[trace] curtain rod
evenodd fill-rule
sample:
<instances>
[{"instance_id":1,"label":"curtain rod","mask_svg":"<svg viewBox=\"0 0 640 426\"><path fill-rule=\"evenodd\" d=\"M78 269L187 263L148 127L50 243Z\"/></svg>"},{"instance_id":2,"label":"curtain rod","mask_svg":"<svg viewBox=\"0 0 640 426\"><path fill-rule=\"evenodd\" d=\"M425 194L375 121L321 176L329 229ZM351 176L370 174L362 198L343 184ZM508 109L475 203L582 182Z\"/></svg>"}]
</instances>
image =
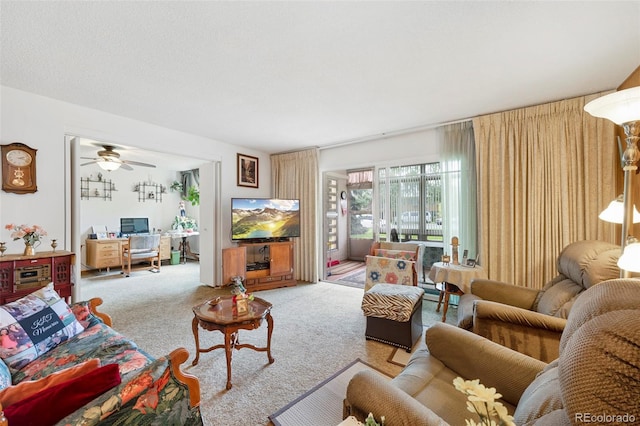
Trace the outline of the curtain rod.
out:
<instances>
[{"instance_id":1,"label":"curtain rod","mask_svg":"<svg viewBox=\"0 0 640 426\"><path fill-rule=\"evenodd\" d=\"M270 154L271 155L277 155L303 151L311 149L316 149L321 150L334 148L354 144L378 139L382 139L390 137L413 133L421 131L428 130L448 125L471 121L472 117L458 120L427 125L419 126L372 135L346 140L328 145L320 146L312 146Z\"/></svg>"},{"instance_id":2,"label":"curtain rod","mask_svg":"<svg viewBox=\"0 0 640 426\"><path fill-rule=\"evenodd\" d=\"M356 138L334 143L329 145L322 146L318 148L320 150L333 148L363 142L380 139L423 131L454 124L471 121L472 117L458 120L440 123L426 125L403 129L372 135Z\"/></svg>"}]
</instances>

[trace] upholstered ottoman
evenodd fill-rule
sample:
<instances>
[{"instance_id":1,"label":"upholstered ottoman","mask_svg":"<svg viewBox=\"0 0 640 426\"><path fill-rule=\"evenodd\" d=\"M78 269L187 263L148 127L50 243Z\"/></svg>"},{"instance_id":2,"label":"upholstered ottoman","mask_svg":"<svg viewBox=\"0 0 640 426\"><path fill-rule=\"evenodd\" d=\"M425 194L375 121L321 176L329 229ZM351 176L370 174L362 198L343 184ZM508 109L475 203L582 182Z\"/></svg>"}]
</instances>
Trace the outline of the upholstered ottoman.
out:
<instances>
[{"instance_id":1,"label":"upholstered ottoman","mask_svg":"<svg viewBox=\"0 0 640 426\"><path fill-rule=\"evenodd\" d=\"M414 286L409 286L394 284L387 284L381 283L374 286L364 294L362 305L363 312L366 317L366 329L365 336L367 340L372 339L405 349L407 352L411 352L412 346L422 333L422 297L424 293L424 289Z\"/></svg>"}]
</instances>

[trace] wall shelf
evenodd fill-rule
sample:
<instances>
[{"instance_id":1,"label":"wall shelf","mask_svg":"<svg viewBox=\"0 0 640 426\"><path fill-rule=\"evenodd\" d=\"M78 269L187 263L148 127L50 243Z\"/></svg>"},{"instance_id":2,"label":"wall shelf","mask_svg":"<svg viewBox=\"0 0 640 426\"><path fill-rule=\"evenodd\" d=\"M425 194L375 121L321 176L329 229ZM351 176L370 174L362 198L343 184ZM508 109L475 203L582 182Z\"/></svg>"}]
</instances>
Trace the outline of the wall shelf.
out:
<instances>
[{"instance_id":1,"label":"wall shelf","mask_svg":"<svg viewBox=\"0 0 640 426\"><path fill-rule=\"evenodd\" d=\"M105 201L112 201L112 192L116 191L114 183L110 180L86 178L81 178L81 200L87 200L93 198L103 199Z\"/></svg>"},{"instance_id":2,"label":"wall shelf","mask_svg":"<svg viewBox=\"0 0 640 426\"><path fill-rule=\"evenodd\" d=\"M162 202L162 198L163 194L167 192L167 187L163 185L157 183L149 182L141 182L136 184L133 191L138 193L138 202L144 202L149 201Z\"/></svg>"}]
</instances>

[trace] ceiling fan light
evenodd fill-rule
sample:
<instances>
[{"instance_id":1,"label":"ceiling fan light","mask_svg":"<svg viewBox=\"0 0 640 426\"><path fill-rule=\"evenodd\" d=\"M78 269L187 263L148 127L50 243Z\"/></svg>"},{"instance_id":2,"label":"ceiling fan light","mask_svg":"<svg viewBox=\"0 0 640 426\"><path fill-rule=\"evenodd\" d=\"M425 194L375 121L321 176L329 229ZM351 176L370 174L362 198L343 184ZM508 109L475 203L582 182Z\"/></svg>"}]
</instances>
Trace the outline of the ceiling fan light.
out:
<instances>
[{"instance_id":1,"label":"ceiling fan light","mask_svg":"<svg viewBox=\"0 0 640 426\"><path fill-rule=\"evenodd\" d=\"M106 161L100 161L96 163L98 164L101 169L108 171L112 171L116 170L122 165L118 162Z\"/></svg>"}]
</instances>

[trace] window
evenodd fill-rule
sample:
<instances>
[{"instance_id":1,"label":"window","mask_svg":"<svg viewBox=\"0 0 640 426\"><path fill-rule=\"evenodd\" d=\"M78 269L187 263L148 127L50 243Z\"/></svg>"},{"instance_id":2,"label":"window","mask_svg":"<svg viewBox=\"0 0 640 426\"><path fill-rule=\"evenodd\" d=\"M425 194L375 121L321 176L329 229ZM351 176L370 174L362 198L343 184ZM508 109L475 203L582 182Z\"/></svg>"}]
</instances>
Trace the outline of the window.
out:
<instances>
[{"instance_id":1,"label":"window","mask_svg":"<svg viewBox=\"0 0 640 426\"><path fill-rule=\"evenodd\" d=\"M396 229L401 240L442 241L442 175L439 163L422 164L382 168L378 170L379 205L378 220L378 227L381 239L386 239L387 235L392 229Z\"/></svg>"},{"instance_id":2,"label":"window","mask_svg":"<svg viewBox=\"0 0 640 426\"><path fill-rule=\"evenodd\" d=\"M349 171L347 185L349 200L349 235L351 239L373 239L373 217L372 213L373 197L373 170L367 169L368 170Z\"/></svg>"}]
</instances>

